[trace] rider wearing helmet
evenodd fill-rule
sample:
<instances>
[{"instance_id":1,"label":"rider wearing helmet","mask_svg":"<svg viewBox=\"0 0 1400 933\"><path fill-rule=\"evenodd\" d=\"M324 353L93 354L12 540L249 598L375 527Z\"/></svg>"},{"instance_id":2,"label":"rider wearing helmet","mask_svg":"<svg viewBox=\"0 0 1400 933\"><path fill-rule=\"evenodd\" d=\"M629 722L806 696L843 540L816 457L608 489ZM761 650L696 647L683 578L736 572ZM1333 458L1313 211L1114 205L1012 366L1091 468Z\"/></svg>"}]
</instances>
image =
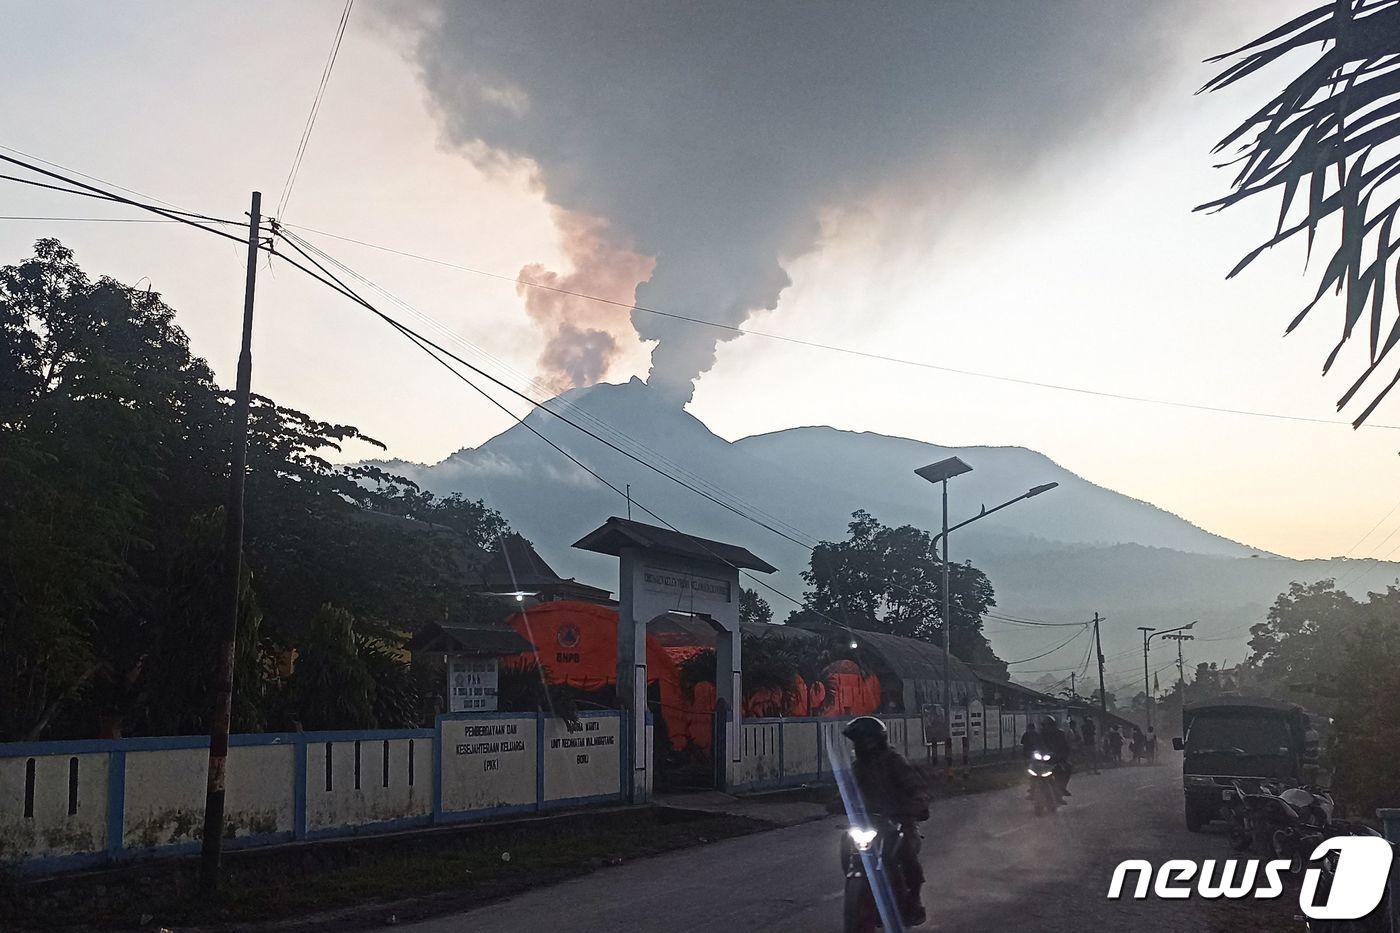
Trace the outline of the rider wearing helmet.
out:
<instances>
[{"instance_id":1,"label":"rider wearing helmet","mask_svg":"<svg viewBox=\"0 0 1400 933\"><path fill-rule=\"evenodd\" d=\"M878 718L863 715L851 721L843 730L843 735L853 743L855 755L852 771L866 811L883 816L900 824L903 831L903 841L896 855L907 879L909 902L904 908L906 921L913 926L925 921L926 914L921 901L921 888L925 879L919 862L920 836L914 824L929 819L929 796L926 783L913 766L889 745L886 727Z\"/></svg>"},{"instance_id":2,"label":"rider wearing helmet","mask_svg":"<svg viewBox=\"0 0 1400 933\"><path fill-rule=\"evenodd\" d=\"M1039 736L1040 749L1051 756L1051 762L1054 768L1058 793L1061 797L1070 796L1067 786L1072 771L1069 742L1064 732L1060 730L1057 722L1053 716L1045 716L1042 721Z\"/></svg>"}]
</instances>

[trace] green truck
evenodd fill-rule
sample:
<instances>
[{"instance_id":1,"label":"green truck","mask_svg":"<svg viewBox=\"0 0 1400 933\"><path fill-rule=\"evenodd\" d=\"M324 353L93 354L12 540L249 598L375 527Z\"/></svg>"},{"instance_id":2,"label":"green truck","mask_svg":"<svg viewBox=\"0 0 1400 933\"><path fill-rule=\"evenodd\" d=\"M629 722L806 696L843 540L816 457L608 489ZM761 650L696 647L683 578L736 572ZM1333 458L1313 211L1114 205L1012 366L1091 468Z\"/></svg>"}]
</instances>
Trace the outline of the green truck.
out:
<instances>
[{"instance_id":1,"label":"green truck","mask_svg":"<svg viewBox=\"0 0 1400 933\"><path fill-rule=\"evenodd\" d=\"M1236 783L1253 793L1263 781L1275 781L1290 787L1307 782L1306 769L1316 769L1318 740L1307 712L1297 705L1261 697L1225 696L1183 710L1183 737L1174 739L1173 747L1184 752L1183 774L1185 823L1191 832L1198 831L1204 824L1221 816L1221 805L1230 798Z\"/></svg>"}]
</instances>

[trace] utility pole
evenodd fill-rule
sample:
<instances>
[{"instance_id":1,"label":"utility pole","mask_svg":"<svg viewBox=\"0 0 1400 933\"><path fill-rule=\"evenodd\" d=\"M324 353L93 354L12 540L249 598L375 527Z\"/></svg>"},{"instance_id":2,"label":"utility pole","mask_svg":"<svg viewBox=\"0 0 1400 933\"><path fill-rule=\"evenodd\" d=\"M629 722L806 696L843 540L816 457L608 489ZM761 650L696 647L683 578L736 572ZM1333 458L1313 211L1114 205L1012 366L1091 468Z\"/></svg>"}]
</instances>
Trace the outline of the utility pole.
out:
<instances>
[{"instance_id":1,"label":"utility pole","mask_svg":"<svg viewBox=\"0 0 1400 933\"><path fill-rule=\"evenodd\" d=\"M942 494L942 611L944 665L943 694L944 715L948 730L947 747L947 756L950 773L952 765L952 752L951 669L951 614L948 524L948 497L947 476L941 480Z\"/></svg>"},{"instance_id":2,"label":"utility pole","mask_svg":"<svg viewBox=\"0 0 1400 933\"><path fill-rule=\"evenodd\" d=\"M1176 641L1178 645L1179 694L1181 707L1184 711L1186 704L1186 683L1184 675L1184 663L1182 645L1183 641L1195 639L1193 635L1179 632L1163 636L1169 639Z\"/></svg>"},{"instance_id":3,"label":"utility pole","mask_svg":"<svg viewBox=\"0 0 1400 933\"><path fill-rule=\"evenodd\" d=\"M1100 622L1105 621L1096 610L1093 620L1098 672L1101 714L1101 728L1105 728L1107 724L1106 695L1106 687L1104 671L1104 657L1101 644L1100 629Z\"/></svg>"},{"instance_id":4,"label":"utility pole","mask_svg":"<svg viewBox=\"0 0 1400 933\"><path fill-rule=\"evenodd\" d=\"M1071 683L1071 699L1077 699L1076 680L1076 672L1072 671L1070 675Z\"/></svg>"},{"instance_id":5,"label":"utility pole","mask_svg":"<svg viewBox=\"0 0 1400 933\"><path fill-rule=\"evenodd\" d=\"M223 835L226 767L228 752L236 645L242 575L243 511L251 385L251 342L257 259L259 246L261 193L254 191L251 197L247 245L248 249L240 352L237 366L230 476L224 525L224 599L219 626L219 635L214 707L211 718L205 813L200 866L200 887L207 893L218 888Z\"/></svg>"},{"instance_id":6,"label":"utility pole","mask_svg":"<svg viewBox=\"0 0 1400 933\"><path fill-rule=\"evenodd\" d=\"M1148 657L1150 633L1154 632L1156 628L1141 626L1137 628L1143 632L1144 689L1147 725L1148 729L1152 729L1152 695L1150 686L1148 666L1149 667Z\"/></svg>"}]
</instances>

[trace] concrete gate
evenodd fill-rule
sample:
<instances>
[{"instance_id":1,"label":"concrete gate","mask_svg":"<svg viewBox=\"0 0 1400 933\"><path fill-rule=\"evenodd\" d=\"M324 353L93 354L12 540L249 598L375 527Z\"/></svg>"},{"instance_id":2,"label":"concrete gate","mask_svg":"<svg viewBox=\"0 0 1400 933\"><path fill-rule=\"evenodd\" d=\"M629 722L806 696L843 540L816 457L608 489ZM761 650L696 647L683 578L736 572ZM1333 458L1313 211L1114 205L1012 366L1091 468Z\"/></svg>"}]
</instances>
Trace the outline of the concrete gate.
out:
<instances>
[{"instance_id":1,"label":"concrete gate","mask_svg":"<svg viewBox=\"0 0 1400 933\"><path fill-rule=\"evenodd\" d=\"M742 654L739 618L740 569L772 573L776 568L741 547L614 516L572 546L619 558L619 611L617 692L620 705L630 713L622 790L633 803L647 799L654 775L649 774L646 725L647 693L646 633L648 621L670 612L685 612L706 620L716 631L716 695L730 711L723 737L715 735L715 746L725 748L725 760L719 768L724 789L736 783L740 751L738 737L742 714Z\"/></svg>"}]
</instances>

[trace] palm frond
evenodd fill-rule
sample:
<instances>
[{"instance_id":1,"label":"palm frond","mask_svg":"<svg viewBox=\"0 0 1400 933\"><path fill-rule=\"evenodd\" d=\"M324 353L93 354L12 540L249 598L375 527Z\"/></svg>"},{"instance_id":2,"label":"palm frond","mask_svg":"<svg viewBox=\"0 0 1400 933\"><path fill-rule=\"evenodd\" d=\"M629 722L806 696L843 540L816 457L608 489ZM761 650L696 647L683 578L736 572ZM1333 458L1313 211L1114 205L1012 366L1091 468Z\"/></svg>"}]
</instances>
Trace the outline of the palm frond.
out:
<instances>
[{"instance_id":1,"label":"palm frond","mask_svg":"<svg viewBox=\"0 0 1400 933\"><path fill-rule=\"evenodd\" d=\"M1325 264L1312 299L1291 319L1285 334L1295 329L1329 292L1344 297L1341 336L1321 368L1326 375L1365 318L1370 364L1336 405L1343 410L1400 341L1400 274L1388 271L1400 244L1392 238L1393 221L1400 210L1400 153L1393 151L1400 140L1400 0L1330 0L1231 52L1209 59L1233 62L1200 89L1205 92L1221 90L1278 63L1295 52L1315 51L1316 57L1261 108L1255 111L1217 145L1216 152L1233 151L1234 156L1220 167L1236 167L1229 194L1198 206L1197 210L1220 210L1277 189L1281 199L1274 235L1246 255L1228 274L1232 278L1266 251L1305 232L1310 255L1323 221L1336 221L1337 246ZM1362 424L1394 385L1393 380L1355 417L1354 426ZM1305 188L1306 206L1300 218L1294 212ZM1384 341L1386 315L1395 316ZM1397 285L1393 295L1387 291L1388 281Z\"/></svg>"}]
</instances>

